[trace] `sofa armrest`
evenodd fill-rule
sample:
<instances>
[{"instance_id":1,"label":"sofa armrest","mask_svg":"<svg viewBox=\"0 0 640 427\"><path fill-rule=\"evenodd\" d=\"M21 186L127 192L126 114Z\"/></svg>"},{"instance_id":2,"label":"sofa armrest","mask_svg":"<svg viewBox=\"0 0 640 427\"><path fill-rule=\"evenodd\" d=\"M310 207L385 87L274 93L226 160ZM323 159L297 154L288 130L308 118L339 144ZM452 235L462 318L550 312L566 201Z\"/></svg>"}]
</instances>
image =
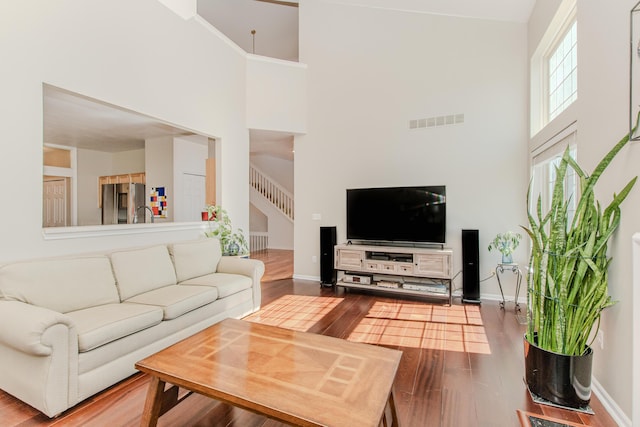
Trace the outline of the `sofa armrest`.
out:
<instances>
[{"instance_id":1,"label":"sofa armrest","mask_svg":"<svg viewBox=\"0 0 640 427\"><path fill-rule=\"evenodd\" d=\"M253 307L255 311L259 310L261 303L261 279L265 271L265 267L263 262L259 260L224 256L220 260L217 267L217 272L223 273L244 275L250 277L253 282Z\"/></svg>"},{"instance_id":2,"label":"sofa armrest","mask_svg":"<svg viewBox=\"0 0 640 427\"><path fill-rule=\"evenodd\" d=\"M63 314L44 308L17 301L0 301L0 344L7 346L24 353L35 356L47 356L51 355L54 343L47 339L46 331L56 325L60 324L75 332L75 328L71 319Z\"/></svg>"}]
</instances>

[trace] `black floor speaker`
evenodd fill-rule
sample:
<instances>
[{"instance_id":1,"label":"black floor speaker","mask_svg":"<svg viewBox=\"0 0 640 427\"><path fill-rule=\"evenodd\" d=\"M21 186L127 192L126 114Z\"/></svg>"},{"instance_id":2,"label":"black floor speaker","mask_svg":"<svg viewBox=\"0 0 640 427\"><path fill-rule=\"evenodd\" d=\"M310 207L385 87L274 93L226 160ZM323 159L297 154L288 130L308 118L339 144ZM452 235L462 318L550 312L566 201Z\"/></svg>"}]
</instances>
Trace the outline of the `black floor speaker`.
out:
<instances>
[{"instance_id":1,"label":"black floor speaker","mask_svg":"<svg viewBox=\"0 0 640 427\"><path fill-rule=\"evenodd\" d=\"M321 285L328 285L330 286L335 284L337 279L337 274L334 268L334 247L337 243L336 226L332 226L330 227L320 227L320 273Z\"/></svg>"},{"instance_id":2,"label":"black floor speaker","mask_svg":"<svg viewBox=\"0 0 640 427\"><path fill-rule=\"evenodd\" d=\"M479 234L478 230L468 230L462 230L462 235L463 291L462 301L469 303L480 303L479 260Z\"/></svg>"}]
</instances>

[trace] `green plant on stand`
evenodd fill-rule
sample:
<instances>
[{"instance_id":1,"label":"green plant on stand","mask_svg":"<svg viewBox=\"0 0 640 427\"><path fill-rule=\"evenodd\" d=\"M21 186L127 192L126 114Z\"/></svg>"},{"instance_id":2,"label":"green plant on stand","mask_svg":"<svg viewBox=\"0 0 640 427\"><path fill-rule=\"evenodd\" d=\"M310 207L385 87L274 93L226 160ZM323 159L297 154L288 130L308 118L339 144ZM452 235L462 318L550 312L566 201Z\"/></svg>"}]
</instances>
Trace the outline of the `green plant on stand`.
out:
<instances>
[{"instance_id":1,"label":"green plant on stand","mask_svg":"<svg viewBox=\"0 0 640 427\"><path fill-rule=\"evenodd\" d=\"M488 250L490 251L494 249L498 250L502 255L502 264L512 264L513 262L512 254L519 245L522 235L511 231L506 232L497 234L493 240L489 243Z\"/></svg>"},{"instance_id":2,"label":"green plant on stand","mask_svg":"<svg viewBox=\"0 0 640 427\"><path fill-rule=\"evenodd\" d=\"M215 237L219 239L221 244L222 253L227 256L246 255L249 253L247 242L241 228L234 232L229 215L225 209L218 205L207 205L206 209L208 216L209 231L205 232L206 237Z\"/></svg>"}]
</instances>

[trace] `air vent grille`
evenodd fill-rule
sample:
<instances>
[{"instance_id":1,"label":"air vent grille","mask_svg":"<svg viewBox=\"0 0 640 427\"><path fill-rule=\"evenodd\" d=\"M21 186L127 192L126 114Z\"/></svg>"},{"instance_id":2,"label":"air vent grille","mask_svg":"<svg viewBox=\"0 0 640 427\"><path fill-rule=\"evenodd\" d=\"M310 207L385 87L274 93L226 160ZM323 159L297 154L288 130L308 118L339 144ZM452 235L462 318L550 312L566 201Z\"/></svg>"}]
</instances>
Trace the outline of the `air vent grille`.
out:
<instances>
[{"instance_id":1,"label":"air vent grille","mask_svg":"<svg viewBox=\"0 0 640 427\"><path fill-rule=\"evenodd\" d=\"M435 127L455 125L464 124L464 114L450 114L452 115L439 116L417 119L413 119L409 121L409 129L421 129Z\"/></svg>"}]
</instances>

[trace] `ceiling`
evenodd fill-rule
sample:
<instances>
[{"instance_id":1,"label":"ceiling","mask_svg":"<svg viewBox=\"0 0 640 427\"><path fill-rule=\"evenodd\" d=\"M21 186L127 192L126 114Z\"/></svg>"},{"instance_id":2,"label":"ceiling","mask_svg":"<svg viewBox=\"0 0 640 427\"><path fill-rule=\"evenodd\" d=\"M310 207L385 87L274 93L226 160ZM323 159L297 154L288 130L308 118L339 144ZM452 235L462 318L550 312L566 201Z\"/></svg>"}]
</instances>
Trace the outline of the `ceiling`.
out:
<instances>
[{"instance_id":1,"label":"ceiling","mask_svg":"<svg viewBox=\"0 0 640 427\"><path fill-rule=\"evenodd\" d=\"M298 61L298 0L279 1L275 0L197 0L198 14L213 25L246 52L293 61ZM474 18L527 23L536 0L329 0L333 3L348 5L355 7L365 7L419 13L427 13ZM305 0L309 1L330 1L328 0ZM250 33L255 30L255 34Z\"/></svg>"},{"instance_id":2,"label":"ceiling","mask_svg":"<svg viewBox=\"0 0 640 427\"><path fill-rule=\"evenodd\" d=\"M143 148L145 139L163 136L193 135L193 133L137 113L45 85L44 96L44 139L47 143L114 152ZM244 50L249 53L289 60L298 61L298 0L197 0L198 13ZM536 0L302 0L307 1L326 1L358 7L370 7L419 13L429 13L526 23ZM252 154L268 154L289 160L293 160L293 136L289 134L251 130L250 135Z\"/></svg>"},{"instance_id":3,"label":"ceiling","mask_svg":"<svg viewBox=\"0 0 640 427\"><path fill-rule=\"evenodd\" d=\"M108 152L118 152L144 148L145 139L166 136L183 136L194 135L194 133L160 122L159 120L72 93L45 84L43 91L44 125L43 131L44 141L48 144L62 145Z\"/></svg>"}]
</instances>

